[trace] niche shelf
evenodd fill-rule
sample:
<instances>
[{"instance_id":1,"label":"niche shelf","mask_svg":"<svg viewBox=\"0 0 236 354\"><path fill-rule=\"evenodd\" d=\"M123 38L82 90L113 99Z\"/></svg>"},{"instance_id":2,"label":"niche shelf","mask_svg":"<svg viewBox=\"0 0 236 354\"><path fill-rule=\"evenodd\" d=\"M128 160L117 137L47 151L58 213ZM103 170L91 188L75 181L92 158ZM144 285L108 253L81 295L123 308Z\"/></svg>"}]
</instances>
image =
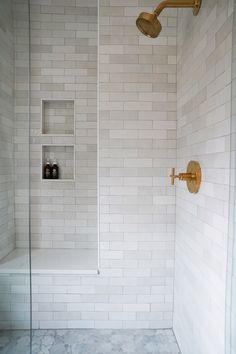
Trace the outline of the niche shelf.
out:
<instances>
[{"instance_id":1,"label":"niche shelf","mask_svg":"<svg viewBox=\"0 0 236 354\"><path fill-rule=\"evenodd\" d=\"M41 163L42 169L41 175L43 181L74 181L75 179L75 149L74 145L52 145L47 144L49 145L42 145L42 165ZM59 169L59 179L44 179L43 176L43 170L47 159L49 159L52 164L54 159L56 159Z\"/></svg>"},{"instance_id":2,"label":"niche shelf","mask_svg":"<svg viewBox=\"0 0 236 354\"><path fill-rule=\"evenodd\" d=\"M73 136L75 131L75 115L74 100L60 100L54 99L56 100L41 100L41 111L42 131L42 135L53 136Z\"/></svg>"}]
</instances>

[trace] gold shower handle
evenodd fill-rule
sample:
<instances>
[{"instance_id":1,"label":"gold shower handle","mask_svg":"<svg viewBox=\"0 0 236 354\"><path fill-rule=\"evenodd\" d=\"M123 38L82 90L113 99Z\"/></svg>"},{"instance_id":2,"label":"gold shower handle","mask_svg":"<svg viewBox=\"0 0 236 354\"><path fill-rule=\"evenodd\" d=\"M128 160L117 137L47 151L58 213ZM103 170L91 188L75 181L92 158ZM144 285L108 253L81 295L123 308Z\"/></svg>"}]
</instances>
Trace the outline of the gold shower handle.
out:
<instances>
[{"instance_id":1,"label":"gold shower handle","mask_svg":"<svg viewBox=\"0 0 236 354\"><path fill-rule=\"evenodd\" d=\"M177 176L175 173L175 168L172 168L172 172L170 176L171 178L171 184L174 185L177 178L181 181L185 181L187 182L187 186L190 193L196 193L199 191L201 183L201 169L200 165L198 161L190 161L187 167L187 171L184 173L179 173Z\"/></svg>"},{"instance_id":2,"label":"gold shower handle","mask_svg":"<svg viewBox=\"0 0 236 354\"><path fill-rule=\"evenodd\" d=\"M175 172L175 168L172 168L172 174L170 175L171 179L171 184L174 185L175 183L175 179L180 177L178 176L180 175L176 175Z\"/></svg>"}]
</instances>

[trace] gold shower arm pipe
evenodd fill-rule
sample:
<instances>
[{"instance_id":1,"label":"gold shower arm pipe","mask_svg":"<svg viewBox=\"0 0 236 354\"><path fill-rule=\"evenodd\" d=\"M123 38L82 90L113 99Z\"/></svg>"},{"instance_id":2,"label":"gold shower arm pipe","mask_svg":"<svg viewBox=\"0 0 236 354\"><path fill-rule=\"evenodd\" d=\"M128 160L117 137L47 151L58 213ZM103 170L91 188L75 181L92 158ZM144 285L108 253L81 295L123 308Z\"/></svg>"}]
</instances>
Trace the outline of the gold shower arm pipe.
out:
<instances>
[{"instance_id":1,"label":"gold shower arm pipe","mask_svg":"<svg viewBox=\"0 0 236 354\"><path fill-rule=\"evenodd\" d=\"M199 1L193 0L164 0L158 5L154 11L154 13L158 16L159 16L163 9L166 8L196 8L197 5L198 7Z\"/></svg>"}]
</instances>

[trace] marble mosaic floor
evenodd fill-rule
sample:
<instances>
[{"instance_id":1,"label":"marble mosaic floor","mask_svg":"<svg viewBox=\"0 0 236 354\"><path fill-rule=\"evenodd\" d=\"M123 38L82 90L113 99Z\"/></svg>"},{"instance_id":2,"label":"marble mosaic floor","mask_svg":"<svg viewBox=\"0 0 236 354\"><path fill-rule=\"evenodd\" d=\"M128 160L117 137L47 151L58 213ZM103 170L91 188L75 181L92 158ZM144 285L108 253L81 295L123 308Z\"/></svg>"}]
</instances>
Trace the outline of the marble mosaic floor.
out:
<instances>
[{"instance_id":1,"label":"marble mosaic floor","mask_svg":"<svg viewBox=\"0 0 236 354\"><path fill-rule=\"evenodd\" d=\"M177 344L172 330L87 330L34 330L33 336L32 354L181 354ZM0 334L0 354L30 354L29 349L29 331L2 331Z\"/></svg>"}]
</instances>

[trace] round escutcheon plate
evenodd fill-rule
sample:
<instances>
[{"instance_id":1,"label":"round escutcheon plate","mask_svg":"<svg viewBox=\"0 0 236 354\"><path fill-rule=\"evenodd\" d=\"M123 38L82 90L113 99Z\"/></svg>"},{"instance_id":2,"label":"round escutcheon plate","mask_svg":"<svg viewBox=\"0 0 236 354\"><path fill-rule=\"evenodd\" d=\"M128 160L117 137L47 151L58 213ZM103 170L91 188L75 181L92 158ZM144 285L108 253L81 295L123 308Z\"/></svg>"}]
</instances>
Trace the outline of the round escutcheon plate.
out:
<instances>
[{"instance_id":1,"label":"round escutcheon plate","mask_svg":"<svg viewBox=\"0 0 236 354\"><path fill-rule=\"evenodd\" d=\"M200 10L201 6L202 0L195 0L195 4L193 8L193 15L196 16L197 16Z\"/></svg>"},{"instance_id":2,"label":"round escutcheon plate","mask_svg":"<svg viewBox=\"0 0 236 354\"><path fill-rule=\"evenodd\" d=\"M198 161L190 161L187 167L187 173L195 174L196 178L192 180L187 181L187 187L190 193L198 193L198 192L200 188L202 175L201 171L201 167Z\"/></svg>"}]
</instances>

